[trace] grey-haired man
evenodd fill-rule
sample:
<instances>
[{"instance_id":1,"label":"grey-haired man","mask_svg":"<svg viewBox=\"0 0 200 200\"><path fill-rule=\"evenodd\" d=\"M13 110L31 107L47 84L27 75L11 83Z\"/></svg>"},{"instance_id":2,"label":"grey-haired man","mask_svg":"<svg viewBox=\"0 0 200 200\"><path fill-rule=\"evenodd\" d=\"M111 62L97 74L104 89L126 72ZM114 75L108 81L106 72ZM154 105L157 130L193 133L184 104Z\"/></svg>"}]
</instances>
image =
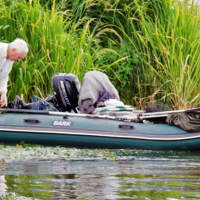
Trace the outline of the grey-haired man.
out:
<instances>
[{"instance_id":1,"label":"grey-haired man","mask_svg":"<svg viewBox=\"0 0 200 200\"><path fill-rule=\"evenodd\" d=\"M0 42L0 92L1 96L0 105L1 107L6 106L7 106L7 88L8 76L12 68L14 61L20 61L27 55L28 51L27 43L23 40L18 38L13 41L14 42L8 43L6 43Z\"/></svg>"}]
</instances>

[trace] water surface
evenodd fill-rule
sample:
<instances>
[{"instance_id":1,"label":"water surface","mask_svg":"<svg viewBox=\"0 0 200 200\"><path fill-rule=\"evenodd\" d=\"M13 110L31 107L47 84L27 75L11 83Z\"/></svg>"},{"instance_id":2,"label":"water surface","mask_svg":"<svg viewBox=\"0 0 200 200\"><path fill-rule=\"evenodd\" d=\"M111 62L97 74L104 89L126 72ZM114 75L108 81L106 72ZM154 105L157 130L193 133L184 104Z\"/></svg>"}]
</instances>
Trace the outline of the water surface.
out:
<instances>
[{"instance_id":1,"label":"water surface","mask_svg":"<svg viewBox=\"0 0 200 200\"><path fill-rule=\"evenodd\" d=\"M0 158L1 162L0 171L0 188L1 198L9 199L155 199L165 199L169 200L182 199L200 199L200 152L185 152L163 151L131 150L119 149L120 150L100 149L80 149L59 147L32 146L28 145L11 146L0 145Z\"/></svg>"}]
</instances>

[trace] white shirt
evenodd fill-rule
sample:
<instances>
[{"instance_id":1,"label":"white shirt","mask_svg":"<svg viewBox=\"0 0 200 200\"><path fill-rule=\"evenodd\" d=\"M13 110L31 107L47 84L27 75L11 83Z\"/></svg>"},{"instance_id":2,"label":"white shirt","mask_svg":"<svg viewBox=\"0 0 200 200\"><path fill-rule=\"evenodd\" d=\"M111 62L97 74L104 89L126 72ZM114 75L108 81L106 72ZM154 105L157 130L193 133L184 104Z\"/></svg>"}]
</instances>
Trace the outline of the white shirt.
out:
<instances>
[{"instance_id":1,"label":"white shirt","mask_svg":"<svg viewBox=\"0 0 200 200\"><path fill-rule=\"evenodd\" d=\"M11 59L6 59L7 55L7 49L9 44L7 43L0 42L0 92L4 91L7 92L7 88L8 76L12 68L12 66L14 62L14 61L9 60Z\"/></svg>"}]
</instances>

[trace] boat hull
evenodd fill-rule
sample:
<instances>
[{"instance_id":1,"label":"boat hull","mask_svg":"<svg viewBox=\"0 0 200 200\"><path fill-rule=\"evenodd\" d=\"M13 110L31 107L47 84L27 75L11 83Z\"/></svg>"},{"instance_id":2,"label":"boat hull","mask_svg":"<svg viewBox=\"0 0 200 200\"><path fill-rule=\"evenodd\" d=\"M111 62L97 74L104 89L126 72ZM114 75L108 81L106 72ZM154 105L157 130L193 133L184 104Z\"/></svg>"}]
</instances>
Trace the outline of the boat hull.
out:
<instances>
[{"instance_id":1,"label":"boat hull","mask_svg":"<svg viewBox=\"0 0 200 200\"><path fill-rule=\"evenodd\" d=\"M177 127L166 124L148 124L116 121L107 119L94 119L83 117L69 116L67 117L52 115L17 113L5 113L0 115L0 142L18 144L23 141L27 144L62 145L60 146L87 148L94 148L135 149L161 150L196 151L200 151L200 133L189 133Z\"/></svg>"}]
</instances>

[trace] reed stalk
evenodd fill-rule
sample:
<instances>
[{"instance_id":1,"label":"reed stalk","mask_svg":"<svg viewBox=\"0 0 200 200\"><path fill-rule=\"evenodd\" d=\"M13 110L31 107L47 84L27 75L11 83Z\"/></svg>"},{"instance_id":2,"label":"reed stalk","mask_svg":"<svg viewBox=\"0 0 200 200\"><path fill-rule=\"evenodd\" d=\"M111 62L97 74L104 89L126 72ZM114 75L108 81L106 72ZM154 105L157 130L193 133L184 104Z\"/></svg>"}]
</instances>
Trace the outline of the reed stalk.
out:
<instances>
[{"instance_id":1,"label":"reed stalk","mask_svg":"<svg viewBox=\"0 0 200 200\"><path fill-rule=\"evenodd\" d=\"M34 0L24 1L26 0L19 1L15 0L1 4L1 11L0 24L2 24L2 28L0 34L2 41L9 42L17 38L23 38L29 44L29 51L28 55L22 63L15 62L12 70L9 76L9 90L8 95L9 99L13 99L17 95L23 96L24 100L29 101L32 94L45 98L48 94L52 94L51 77L56 73L75 73L81 80L85 73L86 72L95 68L94 65L95 56L104 52L104 49L99 47L98 42L99 41L94 33L89 30L90 25L94 19L83 18L76 23L71 20L71 15L66 11L61 11L57 10L55 1L53 1L50 10L48 4L42 7L39 1Z\"/></svg>"},{"instance_id":2,"label":"reed stalk","mask_svg":"<svg viewBox=\"0 0 200 200\"><path fill-rule=\"evenodd\" d=\"M200 53L199 44L199 7L192 2L189 6L188 1L168 0L122 0L118 1L110 0L64 0L58 1L52 0L48 1L42 0L18 0L0 2L0 41L10 42L17 37L22 38L28 42L30 51L27 57L20 63L16 62L10 74L8 98L13 99L17 94L23 96L24 100L29 100L32 94L37 95L43 98L52 93L51 80L52 75L57 72L64 73L68 72L75 73L81 81L85 73L90 70L99 70L107 73L111 81L119 92L122 101L143 109L148 102L157 100L171 106L175 109L183 109L193 107L198 107L200 98L199 93L199 57Z\"/></svg>"}]
</instances>

